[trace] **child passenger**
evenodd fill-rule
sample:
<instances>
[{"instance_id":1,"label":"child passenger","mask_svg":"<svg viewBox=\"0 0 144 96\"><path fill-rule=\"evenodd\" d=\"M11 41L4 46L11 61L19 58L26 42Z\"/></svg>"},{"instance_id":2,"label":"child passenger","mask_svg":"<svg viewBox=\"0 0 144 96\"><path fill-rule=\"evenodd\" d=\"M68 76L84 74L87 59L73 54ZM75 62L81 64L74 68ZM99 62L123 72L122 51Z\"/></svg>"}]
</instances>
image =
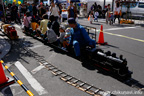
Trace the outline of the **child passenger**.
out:
<instances>
[{"instance_id":1,"label":"child passenger","mask_svg":"<svg viewBox=\"0 0 144 96\"><path fill-rule=\"evenodd\" d=\"M71 36L71 28L67 28L65 31L65 34L63 43L63 47L65 50L68 45L69 47Z\"/></svg>"},{"instance_id":2,"label":"child passenger","mask_svg":"<svg viewBox=\"0 0 144 96\"><path fill-rule=\"evenodd\" d=\"M30 14L30 12L26 12L26 16L24 18L24 27L26 32L28 32L28 31L31 26L30 23L31 25L31 18L32 18Z\"/></svg>"},{"instance_id":3,"label":"child passenger","mask_svg":"<svg viewBox=\"0 0 144 96\"><path fill-rule=\"evenodd\" d=\"M57 38L57 40L60 45L63 44L64 39L65 35L65 26L63 26L61 25L59 29L60 36Z\"/></svg>"}]
</instances>

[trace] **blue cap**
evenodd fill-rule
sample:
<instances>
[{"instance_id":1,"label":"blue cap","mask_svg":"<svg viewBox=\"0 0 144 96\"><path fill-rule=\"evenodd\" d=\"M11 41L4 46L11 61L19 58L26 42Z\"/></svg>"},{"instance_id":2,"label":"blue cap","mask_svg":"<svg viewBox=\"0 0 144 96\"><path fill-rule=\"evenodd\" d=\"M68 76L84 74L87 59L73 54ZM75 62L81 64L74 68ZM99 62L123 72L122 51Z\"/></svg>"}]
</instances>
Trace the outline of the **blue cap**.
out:
<instances>
[{"instance_id":1,"label":"blue cap","mask_svg":"<svg viewBox=\"0 0 144 96\"><path fill-rule=\"evenodd\" d=\"M76 22L74 18L69 18L68 21L69 24L76 24Z\"/></svg>"}]
</instances>

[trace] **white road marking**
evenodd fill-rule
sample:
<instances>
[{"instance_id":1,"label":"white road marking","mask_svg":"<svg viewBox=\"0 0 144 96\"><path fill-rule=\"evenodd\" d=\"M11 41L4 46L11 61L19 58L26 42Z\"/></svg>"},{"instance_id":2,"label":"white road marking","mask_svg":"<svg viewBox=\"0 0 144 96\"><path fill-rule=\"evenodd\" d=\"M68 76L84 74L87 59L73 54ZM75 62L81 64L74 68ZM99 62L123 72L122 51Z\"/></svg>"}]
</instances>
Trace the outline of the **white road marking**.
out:
<instances>
[{"instance_id":1,"label":"white road marking","mask_svg":"<svg viewBox=\"0 0 144 96\"><path fill-rule=\"evenodd\" d=\"M33 49L44 46L42 45L35 45L37 46L30 47L30 49Z\"/></svg>"},{"instance_id":2,"label":"white road marking","mask_svg":"<svg viewBox=\"0 0 144 96\"><path fill-rule=\"evenodd\" d=\"M54 52L53 52L51 56L47 59L49 62L58 54Z\"/></svg>"},{"instance_id":3,"label":"white road marking","mask_svg":"<svg viewBox=\"0 0 144 96\"><path fill-rule=\"evenodd\" d=\"M125 38L130 39L136 41L143 42L144 44L144 40L131 37L126 36L124 35L116 34L108 32L103 31L103 33L114 36ZM95 31L98 32L99 34L100 30L99 30ZM94 31L96 30L92 30Z\"/></svg>"},{"instance_id":4,"label":"white road marking","mask_svg":"<svg viewBox=\"0 0 144 96\"><path fill-rule=\"evenodd\" d=\"M33 89L37 91L39 95L48 94L48 93L40 84L29 72L18 60L15 64L15 65L23 75L29 83L31 86L32 88L33 86Z\"/></svg>"},{"instance_id":5,"label":"white road marking","mask_svg":"<svg viewBox=\"0 0 144 96\"><path fill-rule=\"evenodd\" d=\"M31 71L33 75L34 74L35 74L39 71L45 67L46 66L41 65L37 67Z\"/></svg>"},{"instance_id":6,"label":"white road marking","mask_svg":"<svg viewBox=\"0 0 144 96\"><path fill-rule=\"evenodd\" d=\"M30 72L33 74L35 74L42 69L46 67L42 65L41 65L37 67ZM49 62L58 54L54 52L52 54L48 59Z\"/></svg>"},{"instance_id":7,"label":"white road marking","mask_svg":"<svg viewBox=\"0 0 144 96\"><path fill-rule=\"evenodd\" d=\"M108 31L117 30L127 29L131 29L139 27L140 26L135 26L137 27L128 27L116 28L104 29L104 31Z\"/></svg>"}]
</instances>

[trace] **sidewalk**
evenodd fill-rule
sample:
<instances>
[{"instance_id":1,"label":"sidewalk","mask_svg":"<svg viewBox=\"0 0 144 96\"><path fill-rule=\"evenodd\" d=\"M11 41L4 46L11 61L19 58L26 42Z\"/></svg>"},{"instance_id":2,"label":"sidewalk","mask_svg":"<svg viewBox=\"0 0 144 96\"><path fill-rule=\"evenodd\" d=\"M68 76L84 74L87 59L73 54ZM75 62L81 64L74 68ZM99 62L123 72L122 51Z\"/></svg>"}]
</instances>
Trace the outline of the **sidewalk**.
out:
<instances>
[{"instance_id":1,"label":"sidewalk","mask_svg":"<svg viewBox=\"0 0 144 96\"><path fill-rule=\"evenodd\" d=\"M11 45L7 42L3 36L3 33L0 32L0 59L4 58L8 53L10 51L11 47Z\"/></svg>"},{"instance_id":2,"label":"sidewalk","mask_svg":"<svg viewBox=\"0 0 144 96\"><path fill-rule=\"evenodd\" d=\"M133 22L134 20L134 24L120 24L123 25L135 25L144 26L144 20L136 20L132 19ZM98 22L101 23L106 23L106 19L100 18L98 18ZM83 17L78 18L85 21L88 21L88 19ZM117 22L114 24L117 24L118 20L117 18L115 22Z\"/></svg>"}]
</instances>

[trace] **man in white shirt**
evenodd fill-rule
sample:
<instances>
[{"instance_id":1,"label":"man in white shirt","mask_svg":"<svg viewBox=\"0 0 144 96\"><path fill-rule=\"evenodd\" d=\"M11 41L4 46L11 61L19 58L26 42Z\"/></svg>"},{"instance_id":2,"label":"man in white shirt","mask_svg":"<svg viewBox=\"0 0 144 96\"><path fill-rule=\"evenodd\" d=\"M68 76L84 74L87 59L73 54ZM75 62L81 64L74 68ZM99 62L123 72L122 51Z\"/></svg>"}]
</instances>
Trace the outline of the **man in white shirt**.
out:
<instances>
[{"instance_id":1,"label":"man in white shirt","mask_svg":"<svg viewBox=\"0 0 144 96\"><path fill-rule=\"evenodd\" d=\"M51 3L50 12L51 10L51 15L53 15L54 16L57 21L60 16L61 19L60 12L58 6L57 7L53 1Z\"/></svg>"}]
</instances>

